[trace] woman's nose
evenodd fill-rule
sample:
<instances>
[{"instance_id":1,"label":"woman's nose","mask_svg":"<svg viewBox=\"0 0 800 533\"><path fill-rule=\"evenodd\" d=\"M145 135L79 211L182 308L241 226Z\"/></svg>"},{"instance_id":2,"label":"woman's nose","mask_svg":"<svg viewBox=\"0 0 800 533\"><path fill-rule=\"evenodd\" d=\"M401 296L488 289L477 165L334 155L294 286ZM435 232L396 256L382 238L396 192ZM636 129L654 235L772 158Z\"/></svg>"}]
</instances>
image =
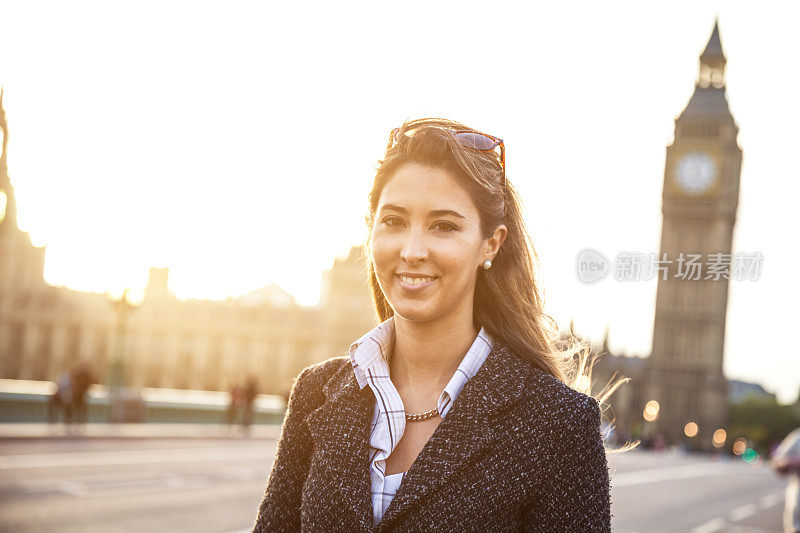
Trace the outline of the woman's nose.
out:
<instances>
[{"instance_id":1,"label":"woman's nose","mask_svg":"<svg viewBox=\"0 0 800 533\"><path fill-rule=\"evenodd\" d=\"M405 233L404 240L401 251L401 258L408 263L413 263L422 259L427 259L428 255L428 251L424 236L424 230L417 230L411 229Z\"/></svg>"}]
</instances>

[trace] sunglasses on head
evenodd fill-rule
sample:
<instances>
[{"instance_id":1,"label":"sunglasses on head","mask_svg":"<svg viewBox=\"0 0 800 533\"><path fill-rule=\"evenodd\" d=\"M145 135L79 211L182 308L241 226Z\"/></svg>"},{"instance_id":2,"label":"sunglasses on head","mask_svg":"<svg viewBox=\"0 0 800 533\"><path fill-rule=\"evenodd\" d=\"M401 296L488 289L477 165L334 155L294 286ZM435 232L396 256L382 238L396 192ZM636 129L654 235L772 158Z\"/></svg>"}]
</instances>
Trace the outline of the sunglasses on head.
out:
<instances>
[{"instance_id":1,"label":"sunglasses on head","mask_svg":"<svg viewBox=\"0 0 800 533\"><path fill-rule=\"evenodd\" d=\"M462 146L487 152L492 151L499 146L500 150L500 161L502 172L501 185L505 186L505 157L503 140L488 134L466 130L449 130L448 130ZM386 150L388 150L398 141L397 137L401 129L395 128L391 131L389 143Z\"/></svg>"}]
</instances>

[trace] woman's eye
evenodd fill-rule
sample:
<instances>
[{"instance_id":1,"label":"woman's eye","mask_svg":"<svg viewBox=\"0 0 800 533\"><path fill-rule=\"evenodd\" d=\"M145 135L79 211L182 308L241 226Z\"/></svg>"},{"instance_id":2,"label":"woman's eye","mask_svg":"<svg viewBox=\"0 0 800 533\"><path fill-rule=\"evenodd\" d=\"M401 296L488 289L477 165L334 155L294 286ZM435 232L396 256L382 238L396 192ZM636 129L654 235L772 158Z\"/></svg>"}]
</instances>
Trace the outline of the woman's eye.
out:
<instances>
[{"instance_id":1,"label":"woman's eye","mask_svg":"<svg viewBox=\"0 0 800 533\"><path fill-rule=\"evenodd\" d=\"M395 227L395 225L390 222L393 222L397 220L393 218L386 218L388 219L384 219L384 224L385 224L390 227Z\"/></svg>"},{"instance_id":2,"label":"woman's eye","mask_svg":"<svg viewBox=\"0 0 800 533\"><path fill-rule=\"evenodd\" d=\"M455 231L457 228L451 224L447 223L439 222L434 225L434 227L440 227L441 231L450 232Z\"/></svg>"}]
</instances>

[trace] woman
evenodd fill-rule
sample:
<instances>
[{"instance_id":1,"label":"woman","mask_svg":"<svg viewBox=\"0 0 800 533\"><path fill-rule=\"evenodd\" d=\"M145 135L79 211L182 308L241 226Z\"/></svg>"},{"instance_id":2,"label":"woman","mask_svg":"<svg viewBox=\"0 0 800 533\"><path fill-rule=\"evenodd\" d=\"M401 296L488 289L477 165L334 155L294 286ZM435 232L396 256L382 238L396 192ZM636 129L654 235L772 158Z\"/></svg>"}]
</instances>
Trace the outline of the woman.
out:
<instances>
[{"instance_id":1,"label":"woman","mask_svg":"<svg viewBox=\"0 0 800 533\"><path fill-rule=\"evenodd\" d=\"M373 298L381 323L351 345L348 354L305 368L293 386L275 458L253 531L610 531L609 480L597 400L564 384L568 381L588 385L586 353L559 349L548 329L533 271L534 253L525 227L518 195L506 178L503 141L449 120L425 119L407 122L393 132L369 197L368 236L365 254Z\"/></svg>"}]
</instances>

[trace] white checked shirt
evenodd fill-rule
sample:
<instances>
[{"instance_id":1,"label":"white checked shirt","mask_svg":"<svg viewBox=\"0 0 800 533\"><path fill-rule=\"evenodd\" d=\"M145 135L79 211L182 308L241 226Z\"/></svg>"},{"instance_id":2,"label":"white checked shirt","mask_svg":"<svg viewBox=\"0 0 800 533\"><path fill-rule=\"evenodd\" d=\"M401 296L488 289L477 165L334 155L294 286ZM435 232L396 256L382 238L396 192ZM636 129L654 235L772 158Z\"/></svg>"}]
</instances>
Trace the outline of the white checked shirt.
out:
<instances>
[{"instance_id":1,"label":"white checked shirt","mask_svg":"<svg viewBox=\"0 0 800 533\"><path fill-rule=\"evenodd\" d=\"M374 525L379 523L402 482L406 472L384 475L387 459L403 436L406 422L403 401L389 377L389 368L386 360L392 347L394 336L394 317L390 317L350 345L349 354L357 382L362 389L369 384L375 395L376 401L373 413L369 441L371 487ZM494 342L491 336L482 328L440 396L437 405L440 416L445 416L467 381L474 376L489 354Z\"/></svg>"}]
</instances>

